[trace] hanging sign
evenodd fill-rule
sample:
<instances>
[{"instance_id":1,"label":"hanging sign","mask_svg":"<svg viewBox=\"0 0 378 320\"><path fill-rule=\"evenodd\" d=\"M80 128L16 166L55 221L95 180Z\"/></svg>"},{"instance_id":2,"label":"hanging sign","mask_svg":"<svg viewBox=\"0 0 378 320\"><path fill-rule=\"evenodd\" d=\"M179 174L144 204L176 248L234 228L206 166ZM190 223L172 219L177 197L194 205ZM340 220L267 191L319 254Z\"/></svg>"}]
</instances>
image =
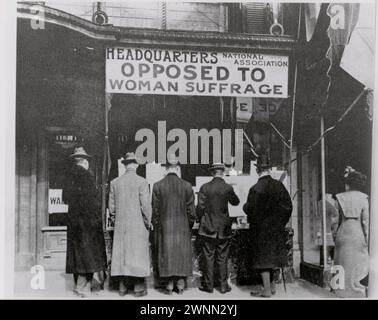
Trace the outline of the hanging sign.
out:
<instances>
[{"instance_id":1,"label":"hanging sign","mask_svg":"<svg viewBox=\"0 0 378 320\"><path fill-rule=\"evenodd\" d=\"M146 94L177 95L253 97L288 98L288 72L289 64L287 56L246 53L214 52L183 50L148 49L111 47L106 49L106 92L111 93Z\"/></svg>"},{"instance_id":2,"label":"hanging sign","mask_svg":"<svg viewBox=\"0 0 378 320\"><path fill-rule=\"evenodd\" d=\"M240 97L236 99L236 117L238 122L248 123L252 115L253 111L253 99L251 98Z\"/></svg>"}]
</instances>

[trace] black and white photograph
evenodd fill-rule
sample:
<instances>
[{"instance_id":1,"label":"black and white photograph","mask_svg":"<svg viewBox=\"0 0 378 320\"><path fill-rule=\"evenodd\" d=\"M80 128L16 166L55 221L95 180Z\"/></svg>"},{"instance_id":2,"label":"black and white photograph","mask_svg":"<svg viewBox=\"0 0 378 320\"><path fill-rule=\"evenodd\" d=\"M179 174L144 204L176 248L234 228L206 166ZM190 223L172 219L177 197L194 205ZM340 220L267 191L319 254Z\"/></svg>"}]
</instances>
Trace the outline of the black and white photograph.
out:
<instances>
[{"instance_id":1,"label":"black and white photograph","mask_svg":"<svg viewBox=\"0 0 378 320\"><path fill-rule=\"evenodd\" d=\"M1 89L14 98L3 100L1 111L4 146L4 191L1 196L4 203L4 237L6 298L18 299L217 300L367 299L378 298L378 278L373 263L378 255L377 201L374 197L378 180L374 147L375 107L376 1L370 1L190 1L136 0L128 1L7 1L0 4L13 16L15 31L2 30L13 45L3 49L14 63L3 61L6 81ZM231 316L238 311L230 303L226 312Z\"/></svg>"}]
</instances>

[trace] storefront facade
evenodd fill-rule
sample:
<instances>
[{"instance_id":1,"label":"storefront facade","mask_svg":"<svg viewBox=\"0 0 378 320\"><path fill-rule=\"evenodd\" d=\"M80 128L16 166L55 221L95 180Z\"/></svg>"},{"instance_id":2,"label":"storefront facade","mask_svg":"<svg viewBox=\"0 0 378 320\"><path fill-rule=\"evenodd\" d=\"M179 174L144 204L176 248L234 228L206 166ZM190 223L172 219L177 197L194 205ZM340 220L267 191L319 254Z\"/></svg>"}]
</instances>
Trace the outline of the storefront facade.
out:
<instances>
[{"instance_id":1,"label":"storefront facade","mask_svg":"<svg viewBox=\"0 0 378 320\"><path fill-rule=\"evenodd\" d=\"M92 14L79 19L80 11L86 8L64 6L55 8L22 2L18 6L18 28L16 150L16 269L25 270L38 263L51 270L64 270L66 234L63 216L67 209L60 199L67 157L76 145L83 145L94 156L91 166L99 192L103 200L104 226L106 225L106 194L108 182L118 175L118 160L127 151L135 149L140 143L134 140L138 129L147 128L158 134L158 121L165 121L167 130L180 127L187 133L192 129L243 129L245 133L243 140L243 166L238 174L246 177L251 174L251 162L258 153L268 153L277 172L281 172L293 199L294 209L290 225L294 232L293 246L295 275L299 276L299 266L301 259L301 218L298 213L298 199L296 145L290 142L291 133L293 98L295 94L296 58L299 5L281 6L279 13L267 6L212 4L191 4L194 6L166 4L165 8L152 7L143 21L136 18L141 8L112 7L108 4L88 4ZM191 92L134 92L107 92L106 55L108 48L120 48L124 50L151 49L166 51L207 53L209 58L218 54L242 53L246 55L283 56L288 63L285 96L268 98L235 92L202 95ZM207 176L207 164L197 165L183 165L182 176L196 187L197 176ZM259 24L252 24L249 16L254 12L260 12L265 19ZM101 17L105 19L107 23L93 23L92 19ZM44 28L32 28L33 22L43 23ZM124 20L117 10L125 16L133 12L134 16ZM142 165L140 174L146 176L147 169ZM270 19L266 12L280 20Z\"/></svg>"},{"instance_id":2,"label":"storefront facade","mask_svg":"<svg viewBox=\"0 0 378 320\"><path fill-rule=\"evenodd\" d=\"M347 59L357 52L354 40L356 29L363 25L366 34L361 35L367 45L375 33L371 24L374 19L369 12L374 12L374 4L312 4L307 7L310 16L317 18L311 22L306 15L302 21L307 24L307 29L302 31L302 59L300 76L297 91L297 113L295 129L297 148L299 196L298 202L301 215L300 227L303 231L300 241L301 245L301 277L321 286L327 286L334 273L334 255L335 245L331 230L331 223L328 200L334 195L345 191L344 178L344 170L348 165L368 176L367 184L361 191L370 196L370 181L371 171L373 87L369 82L373 74L371 65L374 54L372 48L366 50L367 54L366 61L361 60L356 64L357 54L352 61L362 71L358 74L351 72ZM344 24L342 28L337 24L341 16ZM370 65L371 72L366 72L365 65ZM313 23L313 28L308 27ZM359 49L361 53L361 43Z\"/></svg>"}]
</instances>

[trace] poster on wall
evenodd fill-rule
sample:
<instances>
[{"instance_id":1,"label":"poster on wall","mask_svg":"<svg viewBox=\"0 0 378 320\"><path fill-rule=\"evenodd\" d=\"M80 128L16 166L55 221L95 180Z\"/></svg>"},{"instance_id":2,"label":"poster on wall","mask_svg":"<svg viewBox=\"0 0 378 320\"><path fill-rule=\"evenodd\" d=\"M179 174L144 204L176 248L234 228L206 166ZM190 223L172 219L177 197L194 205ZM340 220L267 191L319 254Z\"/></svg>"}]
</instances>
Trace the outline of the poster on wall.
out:
<instances>
[{"instance_id":1,"label":"poster on wall","mask_svg":"<svg viewBox=\"0 0 378 320\"><path fill-rule=\"evenodd\" d=\"M106 51L106 92L111 93L144 94L173 95L211 96L257 97L274 98L288 98L288 78L289 60L288 56L271 55L255 53L231 52L222 52L179 50L108 47Z\"/></svg>"},{"instance_id":2,"label":"poster on wall","mask_svg":"<svg viewBox=\"0 0 378 320\"><path fill-rule=\"evenodd\" d=\"M63 203L62 194L62 189L49 189L48 196L48 210L49 214L56 213L67 213L68 211L68 205L67 205Z\"/></svg>"},{"instance_id":3,"label":"poster on wall","mask_svg":"<svg viewBox=\"0 0 378 320\"><path fill-rule=\"evenodd\" d=\"M243 206L246 202L248 197L249 190L251 186L258 182L258 175L252 176L242 175L244 176L225 176L224 179L227 183L231 185L238 196L240 201L239 205L236 206L228 205L229 213L230 217L244 217L246 216L243 210ZM196 176L196 186L195 190L199 191L202 185L214 179L210 176ZM197 202L198 200L198 194L197 196Z\"/></svg>"}]
</instances>

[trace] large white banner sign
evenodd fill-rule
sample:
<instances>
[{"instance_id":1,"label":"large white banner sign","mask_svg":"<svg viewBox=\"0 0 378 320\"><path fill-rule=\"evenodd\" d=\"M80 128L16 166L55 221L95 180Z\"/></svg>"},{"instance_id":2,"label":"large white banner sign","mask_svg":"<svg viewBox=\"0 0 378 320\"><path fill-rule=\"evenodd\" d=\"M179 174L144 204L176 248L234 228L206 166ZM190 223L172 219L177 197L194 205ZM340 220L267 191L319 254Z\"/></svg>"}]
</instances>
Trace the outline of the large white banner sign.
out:
<instances>
[{"instance_id":1,"label":"large white banner sign","mask_svg":"<svg viewBox=\"0 0 378 320\"><path fill-rule=\"evenodd\" d=\"M111 93L182 95L211 96L262 97L288 98L288 56L283 56L247 53L214 52L155 49L146 49L111 47L106 49L106 92Z\"/></svg>"}]
</instances>

